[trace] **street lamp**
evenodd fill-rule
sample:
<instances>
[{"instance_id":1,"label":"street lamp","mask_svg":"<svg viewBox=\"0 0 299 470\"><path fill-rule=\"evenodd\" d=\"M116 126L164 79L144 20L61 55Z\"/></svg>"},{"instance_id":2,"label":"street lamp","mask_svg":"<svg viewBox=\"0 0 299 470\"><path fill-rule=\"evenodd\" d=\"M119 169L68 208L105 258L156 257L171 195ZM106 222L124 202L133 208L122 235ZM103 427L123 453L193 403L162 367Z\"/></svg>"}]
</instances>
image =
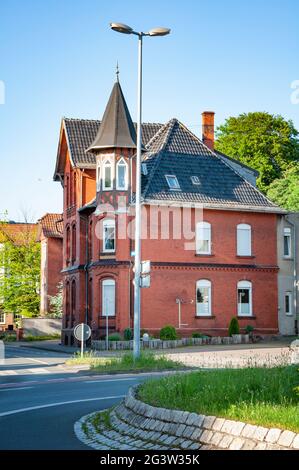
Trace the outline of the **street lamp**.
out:
<instances>
[{"instance_id":1,"label":"street lamp","mask_svg":"<svg viewBox=\"0 0 299 470\"><path fill-rule=\"evenodd\" d=\"M110 23L111 29L117 32L125 34L133 34L138 36L138 90L137 113L137 144L136 167L136 191L135 214L135 248L134 271L134 337L133 350L134 360L140 356L140 296L141 262L141 148L142 144L141 137L142 107L142 52L143 36L164 36L170 34L170 29L161 27L152 29L146 33L134 31L131 27L122 23Z\"/></svg>"}]
</instances>

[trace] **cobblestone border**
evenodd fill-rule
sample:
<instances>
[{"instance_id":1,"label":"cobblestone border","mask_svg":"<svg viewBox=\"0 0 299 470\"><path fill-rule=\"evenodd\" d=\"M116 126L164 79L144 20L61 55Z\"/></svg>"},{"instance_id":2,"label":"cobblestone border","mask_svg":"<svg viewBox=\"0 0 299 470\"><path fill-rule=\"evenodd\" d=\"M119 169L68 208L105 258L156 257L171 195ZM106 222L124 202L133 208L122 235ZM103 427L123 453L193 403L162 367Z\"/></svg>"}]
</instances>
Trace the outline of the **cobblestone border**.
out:
<instances>
[{"instance_id":1,"label":"cobblestone border","mask_svg":"<svg viewBox=\"0 0 299 470\"><path fill-rule=\"evenodd\" d=\"M99 450L110 449L132 450L141 449L166 449L170 450L179 449L183 450L190 449L211 450L215 449L238 450L299 450L299 435L291 431L259 426L212 416L201 415L193 413L154 407L137 399L137 387L132 387L123 401L109 412L109 426L103 423L99 428L95 428L93 420L100 413L93 413L82 418L76 423L74 429L78 438L87 445Z\"/></svg>"}]
</instances>

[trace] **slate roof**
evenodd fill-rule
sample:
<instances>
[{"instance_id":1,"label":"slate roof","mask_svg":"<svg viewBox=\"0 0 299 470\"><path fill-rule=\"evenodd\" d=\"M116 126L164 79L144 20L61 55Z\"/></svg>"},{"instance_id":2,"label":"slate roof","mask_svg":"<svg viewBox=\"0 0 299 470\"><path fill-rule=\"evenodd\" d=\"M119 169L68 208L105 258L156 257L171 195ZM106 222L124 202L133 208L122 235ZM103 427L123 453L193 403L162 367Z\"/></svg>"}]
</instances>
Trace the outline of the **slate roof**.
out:
<instances>
[{"instance_id":1,"label":"slate roof","mask_svg":"<svg viewBox=\"0 0 299 470\"><path fill-rule=\"evenodd\" d=\"M114 85L104 113L102 121L100 125L95 139L87 150L89 152L95 152L99 149L106 148L136 148L136 131L129 112L121 87L119 82L117 81Z\"/></svg>"},{"instance_id":2,"label":"slate roof","mask_svg":"<svg viewBox=\"0 0 299 470\"><path fill-rule=\"evenodd\" d=\"M39 225L39 232L43 231L44 236L48 238L62 238L63 236L63 222L62 220L63 216L62 214L52 213L47 213L38 221Z\"/></svg>"},{"instance_id":3,"label":"slate roof","mask_svg":"<svg viewBox=\"0 0 299 470\"><path fill-rule=\"evenodd\" d=\"M145 201L212 204L212 205L260 208L275 210L280 210L258 190L227 165L218 155L203 144L201 140L176 119L172 119L162 127L146 146L146 152L142 157L147 166L148 172L147 176L142 175L142 191ZM165 175L176 175L181 190L173 190L168 187ZM191 180L191 176L198 176L200 185L194 185Z\"/></svg>"}]
</instances>

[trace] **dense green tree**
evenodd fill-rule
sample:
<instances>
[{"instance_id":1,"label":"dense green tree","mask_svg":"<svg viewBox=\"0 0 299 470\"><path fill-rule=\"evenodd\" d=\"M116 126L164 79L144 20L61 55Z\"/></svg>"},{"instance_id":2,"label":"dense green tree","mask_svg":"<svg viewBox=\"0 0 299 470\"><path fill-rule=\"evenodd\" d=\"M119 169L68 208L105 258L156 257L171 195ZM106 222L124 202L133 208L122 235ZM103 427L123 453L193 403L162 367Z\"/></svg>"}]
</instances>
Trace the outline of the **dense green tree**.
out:
<instances>
[{"instance_id":1,"label":"dense green tree","mask_svg":"<svg viewBox=\"0 0 299 470\"><path fill-rule=\"evenodd\" d=\"M217 130L215 147L216 149L241 162L259 171L259 177L257 180L257 185L262 191L266 192L270 184L276 179L282 177L283 173L299 161L299 147L298 132L291 121L287 121L281 115L274 115L264 112L254 112L246 114L242 114L236 117L229 117Z\"/></svg>"},{"instance_id":2,"label":"dense green tree","mask_svg":"<svg viewBox=\"0 0 299 470\"><path fill-rule=\"evenodd\" d=\"M61 281L57 286L57 294L53 296L49 296L50 309L51 311L47 315L53 318L62 318L63 312L63 281Z\"/></svg>"},{"instance_id":3,"label":"dense green tree","mask_svg":"<svg viewBox=\"0 0 299 470\"><path fill-rule=\"evenodd\" d=\"M274 202L278 205L288 210L295 211L299 211L299 165L291 168L285 172L282 178L274 180L270 185L267 192L267 196Z\"/></svg>"},{"instance_id":4,"label":"dense green tree","mask_svg":"<svg viewBox=\"0 0 299 470\"><path fill-rule=\"evenodd\" d=\"M24 223L24 229L12 237L6 229L6 222L0 222L0 264L1 268L0 281L0 299L1 309L6 312L11 312L25 316L36 316L39 314L40 294L40 245L36 241L34 233Z\"/></svg>"}]
</instances>

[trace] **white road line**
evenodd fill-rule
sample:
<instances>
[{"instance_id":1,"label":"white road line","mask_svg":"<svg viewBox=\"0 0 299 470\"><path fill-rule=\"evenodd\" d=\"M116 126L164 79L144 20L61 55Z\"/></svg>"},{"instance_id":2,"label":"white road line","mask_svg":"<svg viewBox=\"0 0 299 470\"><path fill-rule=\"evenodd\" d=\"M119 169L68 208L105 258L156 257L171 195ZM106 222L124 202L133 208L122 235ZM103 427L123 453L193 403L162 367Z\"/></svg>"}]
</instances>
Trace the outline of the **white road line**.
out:
<instances>
[{"instance_id":1,"label":"white road line","mask_svg":"<svg viewBox=\"0 0 299 470\"><path fill-rule=\"evenodd\" d=\"M24 412L47 408L77 403L84 402L99 401L104 400L115 399L119 399L124 398L125 395L121 395L117 396L112 396L93 398L76 400L61 402L54 403L24 408L13 410L6 412L0 413L0 417L16 414Z\"/></svg>"},{"instance_id":2,"label":"white road line","mask_svg":"<svg viewBox=\"0 0 299 470\"><path fill-rule=\"evenodd\" d=\"M120 379L102 380L87 380L83 382L85 383L101 383L112 382L129 381L135 381L139 379L137 378L124 378Z\"/></svg>"},{"instance_id":3,"label":"white road line","mask_svg":"<svg viewBox=\"0 0 299 470\"><path fill-rule=\"evenodd\" d=\"M0 371L0 376L5 375L18 375L18 373L14 370L3 370L5 371Z\"/></svg>"},{"instance_id":4,"label":"white road line","mask_svg":"<svg viewBox=\"0 0 299 470\"><path fill-rule=\"evenodd\" d=\"M35 388L33 387L15 387L13 388L9 388L1 389L0 392L9 391L21 390L25 390Z\"/></svg>"},{"instance_id":5,"label":"white road line","mask_svg":"<svg viewBox=\"0 0 299 470\"><path fill-rule=\"evenodd\" d=\"M49 374L52 372L44 368L40 368L32 369L29 368L27 369L26 370L34 374Z\"/></svg>"},{"instance_id":6,"label":"white road line","mask_svg":"<svg viewBox=\"0 0 299 470\"><path fill-rule=\"evenodd\" d=\"M45 361L40 361L42 360L35 359L31 357L26 357L26 359L30 360L30 361L39 363L45 365L49 365L49 363Z\"/></svg>"}]
</instances>

